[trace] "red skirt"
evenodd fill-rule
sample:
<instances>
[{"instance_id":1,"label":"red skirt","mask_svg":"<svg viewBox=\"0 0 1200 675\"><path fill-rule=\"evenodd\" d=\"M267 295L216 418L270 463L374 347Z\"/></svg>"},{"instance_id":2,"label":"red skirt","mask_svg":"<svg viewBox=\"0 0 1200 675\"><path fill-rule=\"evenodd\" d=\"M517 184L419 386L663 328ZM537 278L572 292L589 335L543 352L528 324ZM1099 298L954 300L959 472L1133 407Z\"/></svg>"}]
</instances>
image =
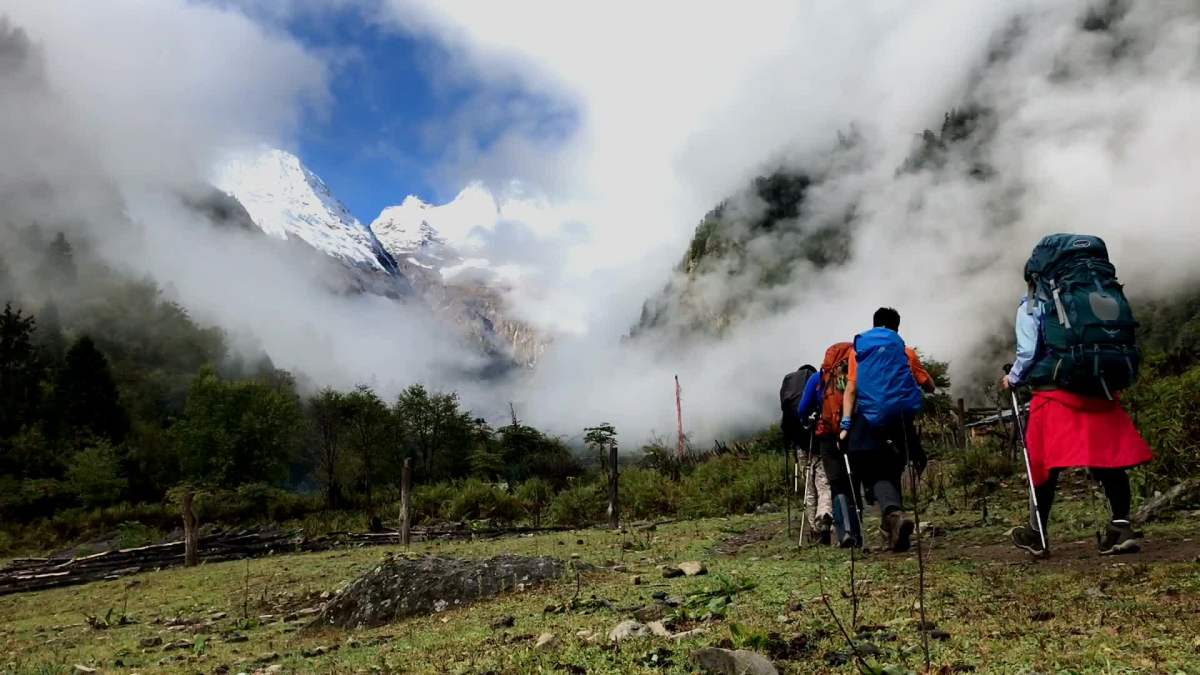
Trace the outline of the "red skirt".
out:
<instances>
[{"instance_id":1,"label":"red skirt","mask_svg":"<svg viewBox=\"0 0 1200 675\"><path fill-rule=\"evenodd\" d=\"M1152 460L1152 450L1136 429L1130 417L1117 401L1082 396L1061 390L1035 391L1031 404L1026 439L1034 484L1039 485L1048 480L1051 469L1075 467L1098 468L1130 468Z\"/></svg>"}]
</instances>

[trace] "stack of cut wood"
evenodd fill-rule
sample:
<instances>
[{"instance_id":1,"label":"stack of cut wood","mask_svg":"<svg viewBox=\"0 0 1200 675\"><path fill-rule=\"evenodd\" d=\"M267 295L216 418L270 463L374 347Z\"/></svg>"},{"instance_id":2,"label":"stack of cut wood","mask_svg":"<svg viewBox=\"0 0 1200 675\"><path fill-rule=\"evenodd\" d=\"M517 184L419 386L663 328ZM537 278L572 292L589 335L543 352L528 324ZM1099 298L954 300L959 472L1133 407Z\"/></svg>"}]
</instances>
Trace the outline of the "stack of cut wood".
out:
<instances>
[{"instance_id":1,"label":"stack of cut wood","mask_svg":"<svg viewBox=\"0 0 1200 675\"><path fill-rule=\"evenodd\" d=\"M410 533L411 541L488 539L504 536L538 533L566 531L572 528L565 527L514 527L506 528L494 527L472 528L468 523L446 523L440 525L412 528ZM401 543L400 532L395 530L388 530L381 532L342 532L332 533L305 540L301 546L302 550L311 551L324 550L343 546L368 545L397 545Z\"/></svg>"},{"instance_id":2,"label":"stack of cut wood","mask_svg":"<svg viewBox=\"0 0 1200 675\"><path fill-rule=\"evenodd\" d=\"M135 548L115 550L71 558L26 558L15 560L0 571L0 595L72 585L121 577L140 572L179 566L184 564L184 542L180 540ZM251 529L234 531L219 531L199 536L199 557L201 562L213 562L260 557L281 552L322 551L350 546L395 545L400 544L400 533L395 531L372 533L339 532L308 538L299 531L285 531L269 529ZM412 528L412 541L487 538L538 532L560 531L568 528L471 528L467 523L450 523L436 526Z\"/></svg>"},{"instance_id":3,"label":"stack of cut wood","mask_svg":"<svg viewBox=\"0 0 1200 675\"><path fill-rule=\"evenodd\" d=\"M114 579L134 573L182 565L184 560L184 545L181 540L134 548L108 551L69 559L53 558L26 558L15 560L0 571L0 595L18 592L65 586L107 579ZM302 538L294 531L264 530L241 530L214 533L199 537L200 560L212 562L263 556L276 552L294 551L302 548Z\"/></svg>"}]
</instances>

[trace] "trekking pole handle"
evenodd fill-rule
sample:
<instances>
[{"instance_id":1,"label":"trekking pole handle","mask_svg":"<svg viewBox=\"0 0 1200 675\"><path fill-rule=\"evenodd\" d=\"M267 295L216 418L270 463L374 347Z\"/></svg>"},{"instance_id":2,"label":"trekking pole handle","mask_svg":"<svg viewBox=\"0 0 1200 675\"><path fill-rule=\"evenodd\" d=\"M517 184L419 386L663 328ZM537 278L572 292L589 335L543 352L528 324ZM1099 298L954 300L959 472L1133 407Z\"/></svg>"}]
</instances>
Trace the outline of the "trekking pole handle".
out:
<instances>
[{"instance_id":1,"label":"trekking pole handle","mask_svg":"<svg viewBox=\"0 0 1200 675\"><path fill-rule=\"evenodd\" d=\"M1010 363L1003 365L1002 369L1005 374L1008 374L1011 370L1013 366L1014 365Z\"/></svg>"}]
</instances>

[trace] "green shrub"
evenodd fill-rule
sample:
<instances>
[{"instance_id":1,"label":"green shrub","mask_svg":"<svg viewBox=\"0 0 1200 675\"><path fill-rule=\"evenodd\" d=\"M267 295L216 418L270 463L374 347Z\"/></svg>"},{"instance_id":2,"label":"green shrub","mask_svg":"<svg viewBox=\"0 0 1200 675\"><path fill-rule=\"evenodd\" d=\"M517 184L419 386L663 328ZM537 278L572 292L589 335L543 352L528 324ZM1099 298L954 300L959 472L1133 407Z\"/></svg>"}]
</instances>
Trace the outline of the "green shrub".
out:
<instances>
[{"instance_id":1,"label":"green shrub","mask_svg":"<svg viewBox=\"0 0 1200 675\"><path fill-rule=\"evenodd\" d=\"M681 495L679 513L689 517L712 517L753 512L755 508L762 504L782 499L784 495L784 482L782 478L782 457L763 454L747 458L730 455L716 456L694 467L681 481L680 489Z\"/></svg>"},{"instance_id":2,"label":"green shrub","mask_svg":"<svg viewBox=\"0 0 1200 675\"><path fill-rule=\"evenodd\" d=\"M955 484L966 489L972 496L980 496L991 493L997 486L999 482L1011 477L1017 471L1017 465L1012 461L1007 449L1000 444L994 442L971 446L966 450L957 454L957 460L954 465L953 478Z\"/></svg>"},{"instance_id":3,"label":"green shrub","mask_svg":"<svg viewBox=\"0 0 1200 675\"><path fill-rule=\"evenodd\" d=\"M620 505L623 515L636 519L647 519L659 516L666 516L675 514L679 506L679 486L657 471L643 468L627 468L620 473L619 497Z\"/></svg>"},{"instance_id":4,"label":"green shrub","mask_svg":"<svg viewBox=\"0 0 1200 675\"><path fill-rule=\"evenodd\" d=\"M565 489L557 494L551 502L548 510L550 519L556 524L571 527L581 527L595 523L603 517L606 505L601 486L597 483L572 480Z\"/></svg>"},{"instance_id":5,"label":"green shrub","mask_svg":"<svg viewBox=\"0 0 1200 675\"><path fill-rule=\"evenodd\" d=\"M413 490L411 498L411 516L414 523L430 522L447 519L450 505L457 493L456 487L449 483L444 482L417 486Z\"/></svg>"},{"instance_id":6,"label":"green shrub","mask_svg":"<svg viewBox=\"0 0 1200 675\"><path fill-rule=\"evenodd\" d=\"M1147 491L1170 487L1184 478L1200 474L1200 417L1194 413L1200 405L1200 366L1196 366L1177 376L1160 374L1151 360L1136 386L1126 393L1125 400L1133 414L1136 425L1155 453L1155 460L1143 470Z\"/></svg>"},{"instance_id":7,"label":"green shrub","mask_svg":"<svg viewBox=\"0 0 1200 675\"><path fill-rule=\"evenodd\" d=\"M505 523L511 522L521 515L522 510L519 500L502 489L478 479L472 478L460 482L456 488L456 493L448 505L447 515L453 520L471 520L490 519Z\"/></svg>"},{"instance_id":8,"label":"green shrub","mask_svg":"<svg viewBox=\"0 0 1200 675\"><path fill-rule=\"evenodd\" d=\"M127 486L127 480L122 476L116 451L108 441L99 441L77 452L71 459L67 468L67 479L68 483L84 505L89 507L109 505L117 501Z\"/></svg>"},{"instance_id":9,"label":"green shrub","mask_svg":"<svg viewBox=\"0 0 1200 675\"><path fill-rule=\"evenodd\" d=\"M535 527L540 526L542 515L554 497L554 491L550 484L544 479L535 477L525 481L517 489L515 494L524 509L532 518Z\"/></svg>"},{"instance_id":10,"label":"green shrub","mask_svg":"<svg viewBox=\"0 0 1200 675\"><path fill-rule=\"evenodd\" d=\"M131 548L149 545L161 541L164 537L164 533L160 530L143 524L137 521L125 521L118 525L116 544L119 548Z\"/></svg>"}]
</instances>

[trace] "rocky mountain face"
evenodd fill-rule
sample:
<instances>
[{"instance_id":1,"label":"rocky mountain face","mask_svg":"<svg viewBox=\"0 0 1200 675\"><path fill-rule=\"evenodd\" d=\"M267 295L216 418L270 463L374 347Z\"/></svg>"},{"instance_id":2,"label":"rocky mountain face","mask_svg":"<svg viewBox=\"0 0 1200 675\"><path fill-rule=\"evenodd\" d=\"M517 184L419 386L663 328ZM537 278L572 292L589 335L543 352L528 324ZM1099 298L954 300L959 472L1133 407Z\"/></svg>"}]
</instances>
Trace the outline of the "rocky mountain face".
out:
<instances>
[{"instance_id":1,"label":"rocky mountain face","mask_svg":"<svg viewBox=\"0 0 1200 675\"><path fill-rule=\"evenodd\" d=\"M388 208L369 226L356 219L321 179L293 155L277 148L232 158L219 168L213 181L217 193L189 197L184 200L219 223L243 226L247 220L267 235L313 249L341 263L334 290L351 293L370 293L400 299L418 299L438 316L456 326L467 341L483 353L494 358L497 368L533 365L545 345L545 338L526 324L508 317L508 310L487 259L466 257L438 231L437 222L464 236L476 224L488 224L496 220L496 204L481 186L471 186L449 205L432 206L411 195L400 205Z\"/></svg>"}]
</instances>

